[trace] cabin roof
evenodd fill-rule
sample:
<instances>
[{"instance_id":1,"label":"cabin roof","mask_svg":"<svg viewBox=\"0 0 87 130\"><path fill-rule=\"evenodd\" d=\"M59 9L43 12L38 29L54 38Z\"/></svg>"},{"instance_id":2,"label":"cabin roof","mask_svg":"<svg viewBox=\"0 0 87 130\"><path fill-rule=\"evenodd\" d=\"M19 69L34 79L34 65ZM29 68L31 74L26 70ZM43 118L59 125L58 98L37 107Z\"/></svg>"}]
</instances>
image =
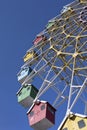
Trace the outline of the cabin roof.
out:
<instances>
[{"instance_id":1,"label":"cabin roof","mask_svg":"<svg viewBox=\"0 0 87 130\"><path fill-rule=\"evenodd\" d=\"M46 101L41 100L37 100L38 104L40 101L40 103L49 104L55 111L57 110ZM32 105L30 108L27 112L28 115L36 104L34 101Z\"/></svg>"},{"instance_id":2,"label":"cabin roof","mask_svg":"<svg viewBox=\"0 0 87 130\"><path fill-rule=\"evenodd\" d=\"M22 70L27 68L28 69L31 67L26 66L22 68L21 69L17 74L17 77L19 75Z\"/></svg>"},{"instance_id":3,"label":"cabin roof","mask_svg":"<svg viewBox=\"0 0 87 130\"><path fill-rule=\"evenodd\" d=\"M36 37L44 35L44 30L42 31L36 35Z\"/></svg>"},{"instance_id":4,"label":"cabin roof","mask_svg":"<svg viewBox=\"0 0 87 130\"><path fill-rule=\"evenodd\" d=\"M25 55L22 57L25 58L25 56L29 53L35 53L35 51L33 50L29 50L31 49L27 50Z\"/></svg>"},{"instance_id":5,"label":"cabin roof","mask_svg":"<svg viewBox=\"0 0 87 130\"><path fill-rule=\"evenodd\" d=\"M54 19L52 19L48 21L48 23L52 22L56 22L56 20Z\"/></svg>"},{"instance_id":6,"label":"cabin roof","mask_svg":"<svg viewBox=\"0 0 87 130\"><path fill-rule=\"evenodd\" d=\"M84 115L76 113L74 114L73 115L84 118L87 118L87 115Z\"/></svg>"},{"instance_id":7,"label":"cabin roof","mask_svg":"<svg viewBox=\"0 0 87 130\"><path fill-rule=\"evenodd\" d=\"M45 35L44 29L43 31L37 34L36 37L43 36L41 37L45 36L44 33Z\"/></svg>"},{"instance_id":8,"label":"cabin roof","mask_svg":"<svg viewBox=\"0 0 87 130\"><path fill-rule=\"evenodd\" d=\"M22 86L21 87L16 94L17 96L19 94L21 90L25 87L26 89L26 86L31 86L31 84L26 84Z\"/></svg>"}]
</instances>

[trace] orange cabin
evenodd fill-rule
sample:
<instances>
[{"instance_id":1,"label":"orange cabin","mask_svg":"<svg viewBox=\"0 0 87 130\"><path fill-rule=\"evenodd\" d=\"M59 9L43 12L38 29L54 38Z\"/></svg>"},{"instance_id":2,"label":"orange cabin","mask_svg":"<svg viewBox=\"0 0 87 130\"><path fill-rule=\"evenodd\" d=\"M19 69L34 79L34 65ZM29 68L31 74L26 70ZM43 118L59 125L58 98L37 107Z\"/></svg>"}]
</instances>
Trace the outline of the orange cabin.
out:
<instances>
[{"instance_id":1,"label":"orange cabin","mask_svg":"<svg viewBox=\"0 0 87 130\"><path fill-rule=\"evenodd\" d=\"M56 112L55 108L52 107L48 102L44 101L40 101L39 103L35 103L31 109L27 114L28 114L28 118L30 123L30 126L36 130L43 130L41 129L45 130L51 127L55 124L55 110Z\"/></svg>"}]
</instances>

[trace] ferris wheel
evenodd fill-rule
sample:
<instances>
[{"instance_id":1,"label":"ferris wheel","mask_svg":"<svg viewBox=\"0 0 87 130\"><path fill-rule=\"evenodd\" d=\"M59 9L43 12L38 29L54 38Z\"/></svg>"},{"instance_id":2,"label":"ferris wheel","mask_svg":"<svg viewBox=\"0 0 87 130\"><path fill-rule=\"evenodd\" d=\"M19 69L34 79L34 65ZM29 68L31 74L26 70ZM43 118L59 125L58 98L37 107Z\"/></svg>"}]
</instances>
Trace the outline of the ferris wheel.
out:
<instances>
[{"instance_id":1,"label":"ferris wheel","mask_svg":"<svg viewBox=\"0 0 87 130\"><path fill-rule=\"evenodd\" d=\"M24 64L18 74L18 80L21 84L21 87L17 93L18 101L22 106L29 108L29 109L27 113L29 119L30 125L34 130L45 130L49 129L56 123L57 125L59 117L60 119L61 117L60 126L58 123L57 129L58 130L77 130L81 129L86 130L87 128L87 0L77 0L65 6L64 7L60 14L54 18L48 21L48 24L46 25L44 30L36 36L33 42L33 46L28 50L23 58L24 58ZM59 114L60 116L57 115Z\"/></svg>"}]
</instances>

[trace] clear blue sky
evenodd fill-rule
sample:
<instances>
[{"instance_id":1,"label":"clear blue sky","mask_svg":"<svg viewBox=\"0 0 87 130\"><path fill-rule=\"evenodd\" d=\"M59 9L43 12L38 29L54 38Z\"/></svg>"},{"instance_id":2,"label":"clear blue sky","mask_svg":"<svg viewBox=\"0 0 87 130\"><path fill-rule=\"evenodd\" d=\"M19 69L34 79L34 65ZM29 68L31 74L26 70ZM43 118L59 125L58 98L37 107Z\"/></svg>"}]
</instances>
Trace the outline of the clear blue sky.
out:
<instances>
[{"instance_id":1,"label":"clear blue sky","mask_svg":"<svg viewBox=\"0 0 87 130\"><path fill-rule=\"evenodd\" d=\"M23 64L23 60L22 58L27 50L34 44L32 42L36 35L43 30L48 21L49 20L59 14L63 6L73 1L74 0L1 0L0 3L0 130L32 130L29 126L27 117L26 112L26 110L17 103L16 93L20 87L20 85L17 80L17 74ZM56 129L58 124L56 120L56 126L52 128L52 130Z\"/></svg>"}]
</instances>

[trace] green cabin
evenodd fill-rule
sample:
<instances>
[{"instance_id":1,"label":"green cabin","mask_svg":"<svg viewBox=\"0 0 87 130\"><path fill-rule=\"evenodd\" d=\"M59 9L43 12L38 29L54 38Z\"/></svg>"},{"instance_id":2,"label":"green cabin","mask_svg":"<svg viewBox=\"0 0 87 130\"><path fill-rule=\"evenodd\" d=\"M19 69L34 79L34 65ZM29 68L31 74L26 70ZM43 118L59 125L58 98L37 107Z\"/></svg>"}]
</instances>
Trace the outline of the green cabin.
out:
<instances>
[{"instance_id":1,"label":"green cabin","mask_svg":"<svg viewBox=\"0 0 87 130\"><path fill-rule=\"evenodd\" d=\"M49 31L55 30L55 28L57 25L56 21L54 20L50 20L46 26L46 29Z\"/></svg>"},{"instance_id":2,"label":"green cabin","mask_svg":"<svg viewBox=\"0 0 87 130\"><path fill-rule=\"evenodd\" d=\"M49 22L47 25L47 29L52 28L50 27L54 26L54 22Z\"/></svg>"},{"instance_id":3,"label":"green cabin","mask_svg":"<svg viewBox=\"0 0 87 130\"><path fill-rule=\"evenodd\" d=\"M76 113L72 113L72 111L68 117L65 117L58 130L87 130L87 115L83 115Z\"/></svg>"},{"instance_id":4,"label":"green cabin","mask_svg":"<svg viewBox=\"0 0 87 130\"><path fill-rule=\"evenodd\" d=\"M33 102L33 101L35 98L38 92L38 89L33 86L34 85L28 84L27 85L23 85L19 90L17 93L18 103L19 103L24 107L26 108L31 106Z\"/></svg>"}]
</instances>

